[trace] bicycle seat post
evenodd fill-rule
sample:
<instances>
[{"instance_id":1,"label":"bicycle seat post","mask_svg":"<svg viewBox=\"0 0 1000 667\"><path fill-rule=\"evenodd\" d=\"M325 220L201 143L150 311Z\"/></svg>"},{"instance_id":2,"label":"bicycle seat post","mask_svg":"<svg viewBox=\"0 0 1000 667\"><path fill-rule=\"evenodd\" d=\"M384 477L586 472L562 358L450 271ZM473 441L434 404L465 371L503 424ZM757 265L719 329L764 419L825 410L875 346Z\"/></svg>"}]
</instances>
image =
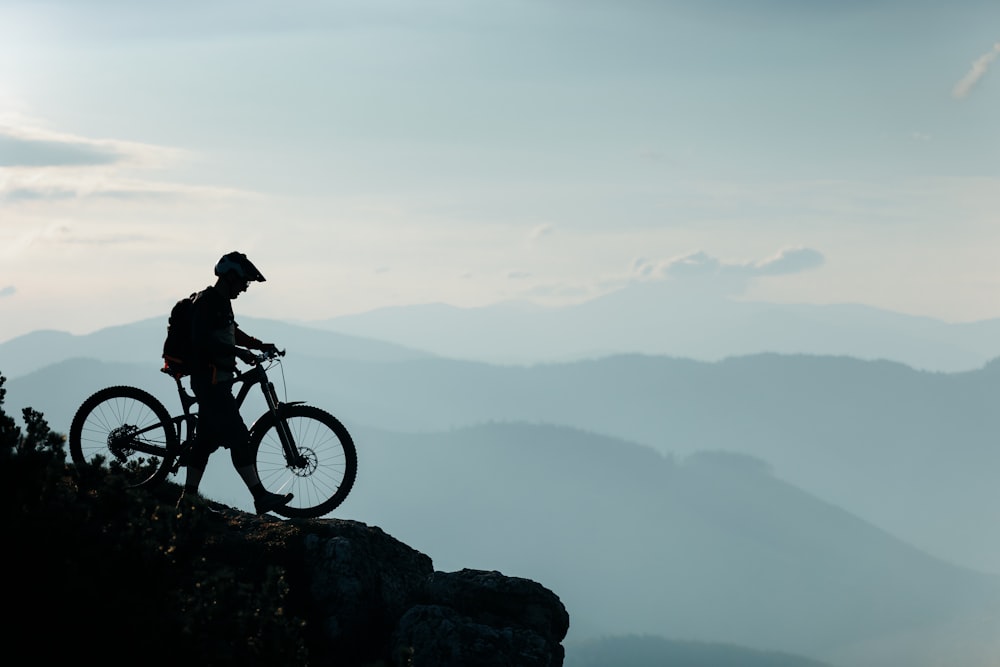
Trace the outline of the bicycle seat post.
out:
<instances>
[{"instance_id":1,"label":"bicycle seat post","mask_svg":"<svg viewBox=\"0 0 1000 667\"><path fill-rule=\"evenodd\" d=\"M174 376L183 410L185 415L190 415L190 408L197 402L197 398L188 392L182 383L180 377Z\"/></svg>"}]
</instances>

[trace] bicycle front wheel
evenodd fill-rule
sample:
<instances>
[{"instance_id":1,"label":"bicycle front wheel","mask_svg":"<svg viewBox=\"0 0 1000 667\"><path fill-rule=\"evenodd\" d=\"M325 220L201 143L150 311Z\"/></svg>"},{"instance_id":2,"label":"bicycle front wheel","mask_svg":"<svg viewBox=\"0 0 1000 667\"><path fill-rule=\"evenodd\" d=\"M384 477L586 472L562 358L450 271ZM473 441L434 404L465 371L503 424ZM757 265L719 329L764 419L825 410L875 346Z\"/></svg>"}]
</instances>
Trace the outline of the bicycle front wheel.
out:
<instances>
[{"instance_id":1,"label":"bicycle front wheel","mask_svg":"<svg viewBox=\"0 0 1000 667\"><path fill-rule=\"evenodd\" d=\"M118 386L102 389L85 400L76 413L70 427L69 442L72 460L80 468L106 463L111 471L124 474L130 486L142 486L165 478L177 446L177 434L168 412L161 402L148 392L134 387Z\"/></svg>"},{"instance_id":2,"label":"bicycle front wheel","mask_svg":"<svg viewBox=\"0 0 1000 667\"><path fill-rule=\"evenodd\" d=\"M250 445L254 453L258 474L265 488L272 493L294 493L289 504L273 511L277 514L291 518L314 518L329 513L345 500L355 482L357 471L357 454L352 438L341 422L332 415L318 408L299 404L282 406L278 418L285 423L297 449L298 460L290 460L284 449L278 432L279 424L270 413L265 414L252 429Z\"/></svg>"}]
</instances>

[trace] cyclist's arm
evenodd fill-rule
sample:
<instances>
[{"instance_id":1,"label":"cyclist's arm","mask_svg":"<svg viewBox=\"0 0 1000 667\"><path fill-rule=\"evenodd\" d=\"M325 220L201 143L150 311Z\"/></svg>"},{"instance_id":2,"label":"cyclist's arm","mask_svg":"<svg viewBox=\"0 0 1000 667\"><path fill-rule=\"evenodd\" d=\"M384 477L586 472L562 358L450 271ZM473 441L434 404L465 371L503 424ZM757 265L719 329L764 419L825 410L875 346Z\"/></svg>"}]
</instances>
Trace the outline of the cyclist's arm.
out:
<instances>
[{"instance_id":1,"label":"cyclist's arm","mask_svg":"<svg viewBox=\"0 0 1000 667\"><path fill-rule=\"evenodd\" d=\"M235 335L235 341L237 346L253 349L260 349L263 344L260 340L248 334L242 330L236 324Z\"/></svg>"},{"instance_id":2,"label":"cyclist's arm","mask_svg":"<svg viewBox=\"0 0 1000 667\"><path fill-rule=\"evenodd\" d=\"M261 350L272 350L277 348L273 343L265 343L241 330L238 325L236 325L235 334L236 345L245 348Z\"/></svg>"}]
</instances>

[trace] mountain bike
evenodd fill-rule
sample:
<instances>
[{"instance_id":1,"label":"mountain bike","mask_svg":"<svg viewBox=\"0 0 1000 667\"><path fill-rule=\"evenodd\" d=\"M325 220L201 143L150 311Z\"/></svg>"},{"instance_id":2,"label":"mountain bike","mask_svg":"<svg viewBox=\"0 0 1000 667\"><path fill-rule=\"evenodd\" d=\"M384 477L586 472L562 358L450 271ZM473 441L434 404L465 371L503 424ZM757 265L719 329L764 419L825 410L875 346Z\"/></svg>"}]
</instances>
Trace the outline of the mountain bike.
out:
<instances>
[{"instance_id":1,"label":"mountain bike","mask_svg":"<svg viewBox=\"0 0 1000 667\"><path fill-rule=\"evenodd\" d=\"M281 362L284 350L257 355L249 370L238 374L233 382L240 384L236 399L241 408L253 386L259 386L268 408L250 427L250 444L258 474L268 492L295 494L290 503L274 510L276 514L291 518L314 518L329 513L344 501L352 488L357 474L357 456L354 442L344 425L328 412L300 401L286 402L278 400L274 384L268 378L268 370ZM126 476L130 487L144 487L159 483L185 466L188 452L194 443L198 425L197 400L182 383L181 378L164 369L176 382L183 413L172 416L160 401L147 391L132 386L113 386L99 390L84 401L75 414L70 427L69 442L72 459L77 466L107 465Z\"/></svg>"}]
</instances>

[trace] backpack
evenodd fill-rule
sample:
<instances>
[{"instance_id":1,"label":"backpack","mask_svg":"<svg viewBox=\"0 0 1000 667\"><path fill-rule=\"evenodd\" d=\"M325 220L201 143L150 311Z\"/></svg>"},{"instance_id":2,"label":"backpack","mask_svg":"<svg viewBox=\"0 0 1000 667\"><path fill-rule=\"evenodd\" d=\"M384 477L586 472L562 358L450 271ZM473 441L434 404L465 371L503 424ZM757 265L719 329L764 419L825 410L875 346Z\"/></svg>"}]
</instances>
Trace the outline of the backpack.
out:
<instances>
[{"instance_id":1,"label":"backpack","mask_svg":"<svg viewBox=\"0 0 1000 667\"><path fill-rule=\"evenodd\" d=\"M190 374L195 366L195 359L192 326L192 316L193 306L197 293L191 295L176 302L169 315L166 338L164 342L162 356L164 360L163 372L179 378Z\"/></svg>"}]
</instances>

